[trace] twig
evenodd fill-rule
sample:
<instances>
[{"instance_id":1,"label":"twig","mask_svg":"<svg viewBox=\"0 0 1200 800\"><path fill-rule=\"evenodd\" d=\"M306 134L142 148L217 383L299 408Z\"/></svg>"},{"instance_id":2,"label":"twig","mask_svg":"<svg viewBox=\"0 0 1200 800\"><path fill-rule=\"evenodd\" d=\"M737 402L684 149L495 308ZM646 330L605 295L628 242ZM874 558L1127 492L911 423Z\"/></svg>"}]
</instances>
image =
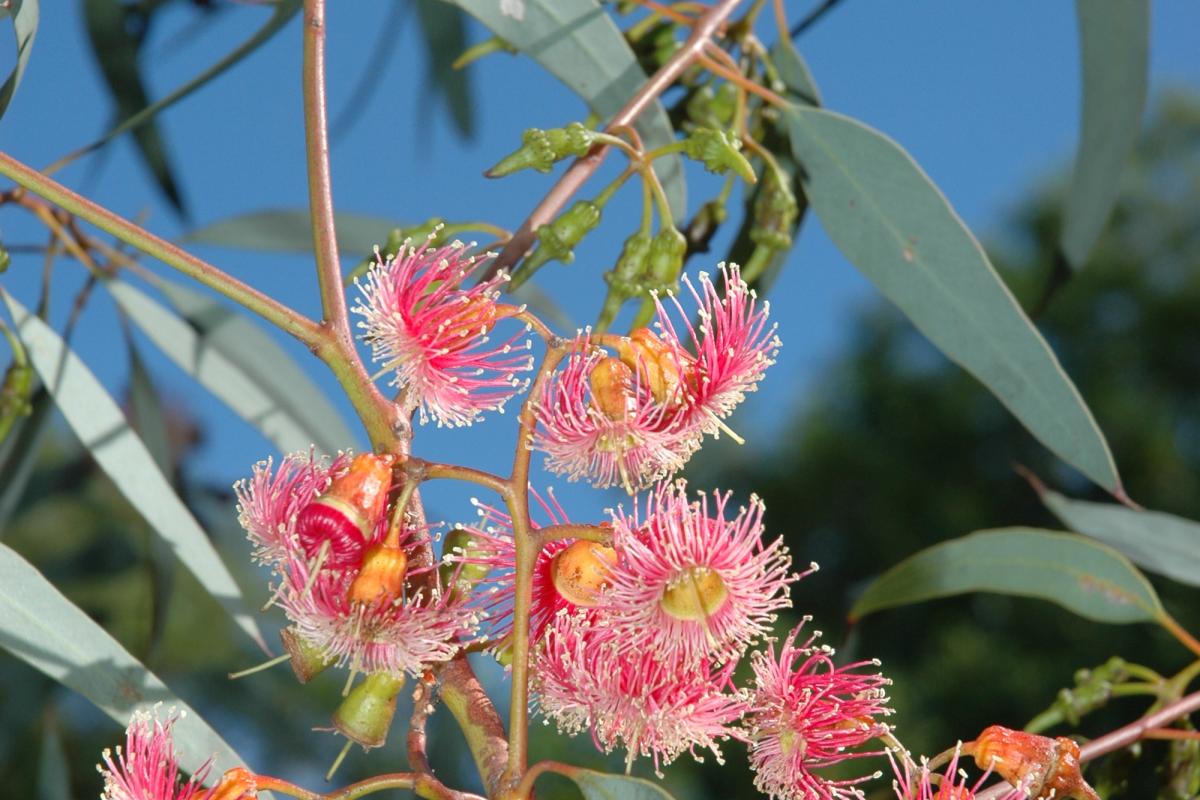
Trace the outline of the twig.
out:
<instances>
[{"instance_id":1,"label":"twig","mask_svg":"<svg viewBox=\"0 0 1200 800\"><path fill-rule=\"evenodd\" d=\"M675 53L612 118L605 132L610 132L622 126L631 125L649 105L679 77L694 61L704 46L739 5L740 0L720 0L698 19L688 39ZM512 238L484 273L484 281L501 270L510 271L534 243L536 228L552 220L602 163L609 148L602 146L575 161L515 232Z\"/></svg>"}]
</instances>

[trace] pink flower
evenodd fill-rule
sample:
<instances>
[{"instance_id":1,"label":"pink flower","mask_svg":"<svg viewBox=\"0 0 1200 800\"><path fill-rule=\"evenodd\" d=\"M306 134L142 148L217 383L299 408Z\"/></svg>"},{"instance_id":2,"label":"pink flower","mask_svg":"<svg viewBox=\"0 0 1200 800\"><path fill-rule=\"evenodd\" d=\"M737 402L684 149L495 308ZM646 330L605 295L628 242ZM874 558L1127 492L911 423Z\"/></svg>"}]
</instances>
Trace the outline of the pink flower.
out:
<instances>
[{"instance_id":1,"label":"pink flower","mask_svg":"<svg viewBox=\"0 0 1200 800\"><path fill-rule=\"evenodd\" d=\"M614 511L614 547L617 553L603 612L623 650L643 651L665 661L692 664L703 658L725 659L740 656L751 642L768 631L778 609L789 607L788 584L803 576L789 575L790 559L781 539L763 545L762 502L755 497L730 520L725 517L730 495L713 492L711 505L707 496L688 501L685 481L663 485L646 498L644 518L639 519L636 504L632 515Z\"/></svg>"},{"instance_id":2,"label":"pink flower","mask_svg":"<svg viewBox=\"0 0 1200 800\"><path fill-rule=\"evenodd\" d=\"M432 249L428 242L414 248L408 244L393 258L379 263L368 273L360 300L353 310L364 318L359 325L375 359L394 372L393 385L403 388L408 411L419 410L421 423L433 418L439 425L462 426L471 424L485 411L502 409L506 401L526 386L515 374L532 368L528 341L519 343L523 330L497 346L488 336L497 322L518 312L516 307L498 304L499 286L509 279L502 274L468 288L463 283L483 261L465 254L466 246L458 242Z\"/></svg>"},{"instance_id":3,"label":"pink flower","mask_svg":"<svg viewBox=\"0 0 1200 800\"><path fill-rule=\"evenodd\" d=\"M887 752L896 778L893 782L893 788L898 800L974 800L991 774L990 769L972 784L968 785L968 779L959 767L961 742L943 773L935 778L928 766L923 765L917 770L908 757L903 760L903 773L892 751ZM996 800L1027 800L1029 794L1016 788L1009 788Z\"/></svg>"},{"instance_id":4,"label":"pink flower","mask_svg":"<svg viewBox=\"0 0 1200 800\"><path fill-rule=\"evenodd\" d=\"M273 460L269 458L254 465L251 478L237 481L234 488L237 499L238 519L254 547L253 557L259 564L274 565L285 563L294 546L296 518L301 510L329 487L332 476L339 473L349 465L350 457L341 453L332 463L314 458L312 453L292 453L283 458L277 471L272 472Z\"/></svg>"},{"instance_id":5,"label":"pink flower","mask_svg":"<svg viewBox=\"0 0 1200 800\"><path fill-rule=\"evenodd\" d=\"M740 734L729 726L745 712L744 695L730 690L734 662L715 669L704 662L687 669L667 665L647 654L618 652L611 630L593 624L595 615L586 613L559 615L552 621L535 655L534 676L535 701L542 714L555 720L561 732L572 734L589 729L597 747L607 753L619 746L627 750L628 763L638 756L652 757L656 770L687 750L695 757L697 748L710 750L720 762L719 740Z\"/></svg>"},{"instance_id":6,"label":"pink flower","mask_svg":"<svg viewBox=\"0 0 1200 800\"><path fill-rule=\"evenodd\" d=\"M741 441L723 421L749 391L753 391L780 347L774 326L767 326L768 303L760 305L735 266L721 267L727 294L721 299L709 276L701 274L699 291L685 275L683 280L699 309L698 331L677 299L669 298L682 322L675 324L663 303L656 298L658 334L642 327L627 337L581 337L579 350L545 387L537 399L539 429L535 432L534 446L547 453L546 467L571 479L586 477L599 487L621 484L631 493L679 470L699 447L703 436L723 431ZM595 350L597 344L615 348L620 358L606 358Z\"/></svg>"},{"instance_id":7,"label":"pink flower","mask_svg":"<svg viewBox=\"0 0 1200 800\"><path fill-rule=\"evenodd\" d=\"M863 796L856 786L878 774L848 779L828 779L815 774L816 770L853 758L880 753L854 750L889 730L876 717L890 714L884 689L890 682L878 674L859 672L860 668L877 666L877 662L860 662L839 668L833 665L831 648L813 646L816 633L800 647L793 646L803 623L790 633L776 658L773 645L768 654L756 653L751 661L757 683L746 724L750 747L750 763L756 773L755 784L760 791L780 800L806 800Z\"/></svg>"},{"instance_id":8,"label":"pink flower","mask_svg":"<svg viewBox=\"0 0 1200 800\"><path fill-rule=\"evenodd\" d=\"M200 766L188 781L182 782L171 731L180 715L173 713L163 722L147 711L135 712L126 731L125 748L117 747L115 754L106 748L102 754L103 764L99 768L104 780L103 800L188 800L198 793L204 792L202 785L211 768L211 759Z\"/></svg>"}]
</instances>

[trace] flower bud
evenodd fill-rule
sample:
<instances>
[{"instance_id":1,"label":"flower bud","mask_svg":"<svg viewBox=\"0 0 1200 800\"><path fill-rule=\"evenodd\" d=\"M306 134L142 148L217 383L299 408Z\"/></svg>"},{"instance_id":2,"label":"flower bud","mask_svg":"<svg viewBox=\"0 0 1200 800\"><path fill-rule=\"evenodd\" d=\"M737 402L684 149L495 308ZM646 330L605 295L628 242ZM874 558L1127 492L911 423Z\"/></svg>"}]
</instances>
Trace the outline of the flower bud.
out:
<instances>
[{"instance_id":1,"label":"flower bud","mask_svg":"<svg viewBox=\"0 0 1200 800\"><path fill-rule=\"evenodd\" d=\"M443 562L438 569L442 586L468 589L476 583L486 578L491 569L490 565L482 562L487 556L479 551L474 538L470 532L462 528L455 528L445 536L443 544Z\"/></svg>"},{"instance_id":2,"label":"flower bud","mask_svg":"<svg viewBox=\"0 0 1200 800\"><path fill-rule=\"evenodd\" d=\"M754 202L752 222L749 235L753 242L776 251L783 251L792 247L793 231L799 211L798 203L791 189L776 169L766 169L763 184Z\"/></svg>"},{"instance_id":3,"label":"flower bud","mask_svg":"<svg viewBox=\"0 0 1200 800\"><path fill-rule=\"evenodd\" d=\"M606 357L597 363L589 375L589 384L592 396L597 408L611 420L618 421L627 419L636 409L636 399L633 386L633 370L618 358Z\"/></svg>"},{"instance_id":4,"label":"flower bud","mask_svg":"<svg viewBox=\"0 0 1200 800\"><path fill-rule=\"evenodd\" d=\"M737 86L728 82L722 82L715 91L711 85L704 86L691 94L686 105L687 118L696 125L711 128L723 128L729 126L733 119L736 108Z\"/></svg>"},{"instance_id":5,"label":"flower bud","mask_svg":"<svg viewBox=\"0 0 1200 800\"><path fill-rule=\"evenodd\" d=\"M296 519L296 531L307 557L315 558L326 541L330 544L326 564L336 568L353 567L360 561L362 547L372 536L385 511L392 478L393 456L366 453L355 457L347 471L335 478L325 493L301 510Z\"/></svg>"},{"instance_id":6,"label":"flower bud","mask_svg":"<svg viewBox=\"0 0 1200 800\"><path fill-rule=\"evenodd\" d=\"M401 547L384 544L370 547L365 551L361 568L349 587L347 597L350 602L368 604L374 603L385 604L397 598L402 594L407 564L407 555Z\"/></svg>"},{"instance_id":7,"label":"flower bud","mask_svg":"<svg viewBox=\"0 0 1200 800\"><path fill-rule=\"evenodd\" d=\"M601 217L601 209L595 202L583 200L575 203L572 207L550 223L539 226L537 233L540 243L538 249L527 259L522 273L528 275L549 261L556 259L567 265L574 261L573 248L592 230L599 224Z\"/></svg>"},{"instance_id":8,"label":"flower bud","mask_svg":"<svg viewBox=\"0 0 1200 800\"><path fill-rule=\"evenodd\" d=\"M614 549L592 541L578 540L554 556L551 566L551 576L554 587L562 597L577 606L590 607L597 605L599 594L608 587L612 566L616 560L616 553Z\"/></svg>"},{"instance_id":9,"label":"flower bud","mask_svg":"<svg viewBox=\"0 0 1200 800\"><path fill-rule=\"evenodd\" d=\"M676 287L678 277L682 270L687 247L687 238L680 232L671 226L660 230L653 239L647 261L647 270L645 274L649 287L661 292L671 291Z\"/></svg>"},{"instance_id":10,"label":"flower bud","mask_svg":"<svg viewBox=\"0 0 1200 800\"><path fill-rule=\"evenodd\" d=\"M993 725L984 730L970 747L977 765L982 769L991 769L1010 783L1036 800L1054 799L1099 800L1098 796L1082 777L1079 758L1080 751L1077 743L1066 737L1050 738Z\"/></svg>"},{"instance_id":11,"label":"flower bud","mask_svg":"<svg viewBox=\"0 0 1200 800\"><path fill-rule=\"evenodd\" d=\"M642 294L644 290L642 279L646 272L646 261L651 249L652 237L647 233L637 232L626 239L621 253L613 270L605 273L604 278L611 288L612 292L622 300Z\"/></svg>"},{"instance_id":12,"label":"flower bud","mask_svg":"<svg viewBox=\"0 0 1200 800\"><path fill-rule=\"evenodd\" d=\"M394 716L398 695L405 682L403 676L398 678L386 673L376 673L368 676L350 692L333 714L333 724L340 733L367 749L378 747L384 744Z\"/></svg>"},{"instance_id":13,"label":"flower bud","mask_svg":"<svg viewBox=\"0 0 1200 800\"><path fill-rule=\"evenodd\" d=\"M532 168L540 172L549 172L556 162L568 157L581 157L590 150L594 142L594 132L576 121L567 127L547 130L531 129L525 131L521 148L503 159L485 173L489 177L502 177L525 168Z\"/></svg>"},{"instance_id":14,"label":"flower bud","mask_svg":"<svg viewBox=\"0 0 1200 800\"><path fill-rule=\"evenodd\" d=\"M740 152L741 143L739 139L730 137L724 130L702 127L695 130L684 142L684 152L694 160L701 161L708 171L719 174L731 170L748 183L755 183L757 178L750 163Z\"/></svg>"},{"instance_id":15,"label":"flower bud","mask_svg":"<svg viewBox=\"0 0 1200 800\"><path fill-rule=\"evenodd\" d=\"M291 627L280 630L280 636L284 648L290 656L290 663L297 680L303 684L307 683L331 665L333 661L301 637Z\"/></svg>"}]
</instances>

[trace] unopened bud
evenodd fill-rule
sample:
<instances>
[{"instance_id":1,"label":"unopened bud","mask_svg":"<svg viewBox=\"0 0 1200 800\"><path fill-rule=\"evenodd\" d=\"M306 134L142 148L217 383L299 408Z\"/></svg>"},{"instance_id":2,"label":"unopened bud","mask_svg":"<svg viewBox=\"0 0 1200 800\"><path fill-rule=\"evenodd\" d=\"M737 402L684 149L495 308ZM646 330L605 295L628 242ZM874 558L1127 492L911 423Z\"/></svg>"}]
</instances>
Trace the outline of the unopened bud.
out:
<instances>
[{"instance_id":1,"label":"unopened bud","mask_svg":"<svg viewBox=\"0 0 1200 800\"><path fill-rule=\"evenodd\" d=\"M627 238L613 270L605 273L604 278L613 290L622 300L639 295L644 291L642 279L646 272L646 263L651 247L652 237L647 233L638 232Z\"/></svg>"},{"instance_id":2,"label":"unopened bud","mask_svg":"<svg viewBox=\"0 0 1200 800\"><path fill-rule=\"evenodd\" d=\"M366 453L355 457L346 471L334 479L327 491L299 512L296 522L296 532L307 556L315 559L325 543L329 544L326 565L338 568L353 567L360 561L362 547L372 536L385 511L392 478L393 456Z\"/></svg>"},{"instance_id":3,"label":"unopened bud","mask_svg":"<svg viewBox=\"0 0 1200 800\"><path fill-rule=\"evenodd\" d=\"M647 270L645 274L648 286L660 292L666 292L674 289L679 275L682 270L687 247L687 238L680 232L671 226L660 230L653 239L647 261Z\"/></svg>"},{"instance_id":4,"label":"unopened bud","mask_svg":"<svg viewBox=\"0 0 1200 800\"><path fill-rule=\"evenodd\" d=\"M627 419L636 410L636 401L633 384L634 377L632 369L618 358L606 357L596 364L589 375L589 381L592 397L598 409L611 420L620 421Z\"/></svg>"},{"instance_id":5,"label":"unopened bud","mask_svg":"<svg viewBox=\"0 0 1200 800\"><path fill-rule=\"evenodd\" d=\"M551 576L554 587L562 597L577 606L590 607L597 605L600 594L608 587L612 568L616 561L616 552L611 548L595 542L580 539L558 553L553 559L551 566Z\"/></svg>"},{"instance_id":6,"label":"unopened bud","mask_svg":"<svg viewBox=\"0 0 1200 800\"><path fill-rule=\"evenodd\" d=\"M378 747L384 744L394 716L398 695L405 682L403 677L398 678L386 673L376 673L368 676L357 686L352 689L333 714L333 724L340 733L367 749Z\"/></svg>"},{"instance_id":7,"label":"unopened bud","mask_svg":"<svg viewBox=\"0 0 1200 800\"><path fill-rule=\"evenodd\" d=\"M692 159L702 162L707 170L721 175L730 170L749 183L755 183L757 178L750 163L740 152L741 141L722 130L703 127L695 130L684 142L685 148L684 152Z\"/></svg>"},{"instance_id":8,"label":"unopened bud","mask_svg":"<svg viewBox=\"0 0 1200 800\"><path fill-rule=\"evenodd\" d=\"M549 172L556 162L568 157L581 157L590 150L594 142L594 132L576 121L566 127L546 130L530 129L525 131L521 148L506 157L485 173L489 177L502 177L525 168L532 168L540 172Z\"/></svg>"},{"instance_id":9,"label":"unopened bud","mask_svg":"<svg viewBox=\"0 0 1200 800\"><path fill-rule=\"evenodd\" d=\"M753 242L776 251L785 251L792 246L793 231L799 211L799 206L790 186L783 181L778 171L774 169L766 169L762 186L754 202L752 224L749 235Z\"/></svg>"},{"instance_id":10,"label":"unopened bud","mask_svg":"<svg viewBox=\"0 0 1200 800\"><path fill-rule=\"evenodd\" d=\"M1099 800L1098 796L1082 777L1079 758L1080 752L1078 744L1067 737L1050 738L993 725L984 730L972 745L968 745L980 769L990 769L1035 800L1068 800Z\"/></svg>"},{"instance_id":11,"label":"unopened bud","mask_svg":"<svg viewBox=\"0 0 1200 800\"><path fill-rule=\"evenodd\" d=\"M290 663L297 680L302 684L307 683L331 665L334 661L301 637L291 627L280 630L280 637L284 648L290 656Z\"/></svg>"},{"instance_id":12,"label":"unopened bud","mask_svg":"<svg viewBox=\"0 0 1200 800\"><path fill-rule=\"evenodd\" d=\"M475 537L468 531L462 528L455 528L445 536L443 544L443 562L438 569L442 586L468 588L486 577L492 568L489 563L483 563L484 555L477 547Z\"/></svg>"},{"instance_id":13,"label":"unopened bud","mask_svg":"<svg viewBox=\"0 0 1200 800\"><path fill-rule=\"evenodd\" d=\"M601 217L601 210L598 204L584 200L575 203L572 207L550 223L539 226L537 232L539 247L526 261L523 270L525 274L531 273L549 261L556 259L565 264L571 264L574 259L573 249L585 236L599 224Z\"/></svg>"},{"instance_id":14,"label":"unopened bud","mask_svg":"<svg viewBox=\"0 0 1200 800\"><path fill-rule=\"evenodd\" d=\"M349 587L347 598L352 603L387 603L399 597L402 593L407 564L407 555L401 547L384 544L368 548L364 554L361 568Z\"/></svg>"}]
</instances>

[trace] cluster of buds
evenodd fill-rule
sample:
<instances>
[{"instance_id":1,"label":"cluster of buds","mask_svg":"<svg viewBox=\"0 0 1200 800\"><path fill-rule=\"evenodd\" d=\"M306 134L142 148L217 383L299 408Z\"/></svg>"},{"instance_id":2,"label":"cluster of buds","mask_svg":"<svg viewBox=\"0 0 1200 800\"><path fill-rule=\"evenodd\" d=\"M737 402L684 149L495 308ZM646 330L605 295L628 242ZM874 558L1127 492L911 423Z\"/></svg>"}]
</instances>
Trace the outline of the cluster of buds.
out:
<instances>
[{"instance_id":1,"label":"cluster of buds","mask_svg":"<svg viewBox=\"0 0 1200 800\"><path fill-rule=\"evenodd\" d=\"M767 325L768 303L759 304L734 265L722 269L726 293L721 297L708 275L701 275L699 290L685 276L684 285L700 309L698 331L674 295L667 297L681 318L682 338L662 301L656 297L657 331L642 327L625 337L581 335L574 353L536 399L539 425L532 444L547 454L546 467L571 479L586 478L599 487L622 484L631 494L677 472L699 447L704 435L723 431L739 440L723 421L756 384L772 361L779 345L774 328ZM617 355L608 355L599 345L611 347Z\"/></svg>"},{"instance_id":2,"label":"cluster of buds","mask_svg":"<svg viewBox=\"0 0 1200 800\"><path fill-rule=\"evenodd\" d=\"M525 131L522 138L522 147L504 158L485 173L487 177L499 178L526 168L531 168L544 173L549 172L557 162L569 157L583 157L594 145L595 133L576 121L564 128L544 130L534 128Z\"/></svg>"}]
</instances>

